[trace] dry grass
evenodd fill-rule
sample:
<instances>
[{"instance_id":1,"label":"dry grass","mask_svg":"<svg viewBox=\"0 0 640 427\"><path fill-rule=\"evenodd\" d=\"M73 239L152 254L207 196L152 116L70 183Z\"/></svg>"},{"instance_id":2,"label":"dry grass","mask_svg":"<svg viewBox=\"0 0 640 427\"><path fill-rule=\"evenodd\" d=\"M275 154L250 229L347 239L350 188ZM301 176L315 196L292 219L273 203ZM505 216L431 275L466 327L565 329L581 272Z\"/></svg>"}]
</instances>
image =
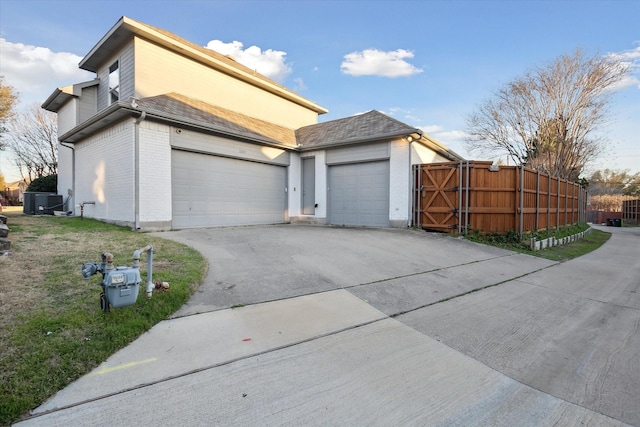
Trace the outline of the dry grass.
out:
<instances>
[{"instance_id":1,"label":"dry grass","mask_svg":"<svg viewBox=\"0 0 640 427\"><path fill-rule=\"evenodd\" d=\"M91 220L75 218L23 215L21 209L5 209L2 214L8 217L10 254L0 257L0 374L0 426L9 424L64 386L85 373L159 321L165 319L187 301L206 273L206 261L196 251L181 244ZM154 248L154 280L171 282L171 291L147 299L142 291L135 305L103 313L99 305L100 273L86 281L82 279L81 268L83 262L100 262L100 256L105 250L113 253L116 266L131 265L133 251L151 243ZM141 262L142 287L146 282L146 255Z\"/></svg>"},{"instance_id":2,"label":"dry grass","mask_svg":"<svg viewBox=\"0 0 640 427\"><path fill-rule=\"evenodd\" d=\"M39 239L31 232L27 231L23 233L11 233L13 220L22 213L17 207L5 207L2 214L7 216L10 232L8 237L11 242L11 250L10 255L0 256L0 340L15 322L15 314L27 311L45 298L46 292L36 284L42 281L47 269L43 257L46 257L46 252L42 249L47 247L48 242L46 237ZM21 227L29 228L37 222L37 217L25 217L20 219Z\"/></svg>"}]
</instances>

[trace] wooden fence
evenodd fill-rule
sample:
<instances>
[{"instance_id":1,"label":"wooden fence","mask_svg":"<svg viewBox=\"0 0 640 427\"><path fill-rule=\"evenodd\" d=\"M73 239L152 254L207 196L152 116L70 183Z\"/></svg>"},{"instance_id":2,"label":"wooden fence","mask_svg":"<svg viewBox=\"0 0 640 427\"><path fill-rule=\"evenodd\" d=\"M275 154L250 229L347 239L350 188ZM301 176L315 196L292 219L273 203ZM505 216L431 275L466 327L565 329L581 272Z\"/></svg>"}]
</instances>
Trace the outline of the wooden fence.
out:
<instances>
[{"instance_id":1,"label":"wooden fence","mask_svg":"<svg viewBox=\"0 0 640 427\"><path fill-rule=\"evenodd\" d=\"M465 161L417 165L413 167L414 190L413 195L413 225L430 230L466 233L472 230L477 230L483 233L502 233L515 232L521 235L533 231L586 222L586 191L578 184L527 168L515 166L496 166L484 161Z\"/></svg>"},{"instance_id":2,"label":"wooden fence","mask_svg":"<svg viewBox=\"0 0 640 427\"><path fill-rule=\"evenodd\" d=\"M623 201L622 208L622 222L625 224L640 225L640 199L633 200L627 200Z\"/></svg>"}]
</instances>

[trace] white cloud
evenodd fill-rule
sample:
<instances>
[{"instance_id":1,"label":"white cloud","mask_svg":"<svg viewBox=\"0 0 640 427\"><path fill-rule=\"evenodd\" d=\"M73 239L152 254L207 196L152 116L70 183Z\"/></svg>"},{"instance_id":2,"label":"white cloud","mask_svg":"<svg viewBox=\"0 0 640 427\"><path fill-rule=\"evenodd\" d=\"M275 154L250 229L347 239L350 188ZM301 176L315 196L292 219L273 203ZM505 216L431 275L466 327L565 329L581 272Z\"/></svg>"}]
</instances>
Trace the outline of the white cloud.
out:
<instances>
[{"instance_id":1,"label":"white cloud","mask_svg":"<svg viewBox=\"0 0 640 427\"><path fill-rule=\"evenodd\" d=\"M469 136L465 131L459 130L446 130L443 126L437 125L427 125L423 126L416 126L435 139L448 145L451 144L463 144L465 139Z\"/></svg>"},{"instance_id":2,"label":"white cloud","mask_svg":"<svg viewBox=\"0 0 640 427\"><path fill-rule=\"evenodd\" d=\"M206 46L206 48L213 50L222 54L231 56L239 63L258 72L267 77L281 83L292 71L291 67L285 62L286 52L269 49L264 51L257 46L253 46L243 49L243 43L238 41L234 41L230 43L225 43L219 40L210 40Z\"/></svg>"},{"instance_id":3,"label":"white cloud","mask_svg":"<svg viewBox=\"0 0 640 427\"><path fill-rule=\"evenodd\" d=\"M305 84L303 79L299 77L293 79L294 83L295 83L294 90L298 91L302 91L307 89L307 87Z\"/></svg>"},{"instance_id":4,"label":"white cloud","mask_svg":"<svg viewBox=\"0 0 640 427\"><path fill-rule=\"evenodd\" d=\"M640 89L640 42L634 42L638 45L633 49L620 52L610 52L604 57L616 61L620 61L622 66L628 69L628 74L612 88L613 91L620 90L625 88L634 86Z\"/></svg>"},{"instance_id":5,"label":"white cloud","mask_svg":"<svg viewBox=\"0 0 640 427\"><path fill-rule=\"evenodd\" d=\"M47 48L10 42L0 37L0 75L4 76L4 83L14 87L19 93L19 97L22 104L41 103L58 87L65 86L95 78L94 74L77 68L82 57L66 52L54 52Z\"/></svg>"},{"instance_id":6,"label":"white cloud","mask_svg":"<svg viewBox=\"0 0 640 427\"><path fill-rule=\"evenodd\" d=\"M640 42L634 42L639 45L634 49L632 49L620 52L613 52L606 54L607 57L615 60L619 60L627 62L637 62L640 58Z\"/></svg>"},{"instance_id":7,"label":"white cloud","mask_svg":"<svg viewBox=\"0 0 640 427\"><path fill-rule=\"evenodd\" d=\"M440 125L425 125L423 126L416 126L420 129L458 154L467 159L472 159L473 157L466 148L465 140L468 135L466 132L459 130L446 130L446 128Z\"/></svg>"},{"instance_id":8,"label":"white cloud","mask_svg":"<svg viewBox=\"0 0 640 427\"><path fill-rule=\"evenodd\" d=\"M360 52L353 52L344 56L345 59L341 65L341 69L344 74L355 76L372 75L394 78L409 76L423 72L422 69L417 68L405 60L414 57L413 52L402 49L387 52L374 49L367 49Z\"/></svg>"},{"instance_id":9,"label":"white cloud","mask_svg":"<svg viewBox=\"0 0 640 427\"><path fill-rule=\"evenodd\" d=\"M445 131L443 127L438 125L427 125L425 126L419 126L419 129L423 130L425 132L430 135Z\"/></svg>"}]
</instances>

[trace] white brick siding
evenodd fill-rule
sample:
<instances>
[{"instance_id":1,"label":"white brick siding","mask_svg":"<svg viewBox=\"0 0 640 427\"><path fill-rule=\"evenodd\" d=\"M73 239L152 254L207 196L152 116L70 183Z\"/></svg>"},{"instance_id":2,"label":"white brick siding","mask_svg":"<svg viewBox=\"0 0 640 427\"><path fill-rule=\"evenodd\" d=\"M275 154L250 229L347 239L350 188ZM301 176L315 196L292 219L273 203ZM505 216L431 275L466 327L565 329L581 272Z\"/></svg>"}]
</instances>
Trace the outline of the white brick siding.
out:
<instances>
[{"instance_id":1,"label":"white brick siding","mask_svg":"<svg viewBox=\"0 0 640 427\"><path fill-rule=\"evenodd\" d=\"M172 216L171 171L171 158L170 135L172 128L166 125L148 121L142 121L139 126L139 151L140 155L139 166L139 219L141 228L169 228Z\"/></svg>"},{"instance_id":2,"label":"white brick siding","mask_svg":"<svg viewBox=\"0 0 640 427\"><path fill-rule=\"evenodd\" d=\"M408 222L410 214L409 197L410 189L409 185L410 179L410 173L409 142L402 139L398 139L391 142L390 147L390 177L389 181L390 187L390 195L389 218L393 225L399 226L402 221Z\"/></svg>"},{"instance_id":3,"label":"white brick siding","mask_svg":"<svg viewBox=\"0 0 640 427\"><path fill-rule=\"evenodd\" d=\"M290 163L288 167L287 183L288 195L287 203L288 205L288 214L289 218L301 215L301 204L302 184L301 161L301 156L297 153L291 153L290 158Z\"/></svg>"},{"instance_id":4,"label":"white brick siding","mask_svg":"<svg viewBox=\"0 0 640 427\"><path fill-rule=\"evenodd\" d=\"M86 139L82 142L76 145L76 186L75 211L76 215L80 215L79 203L93 201L96 205L85 205L84 212L85 216L119 224L133 226L134 219L134 120L130 119L119 123Z\"/></svg>"},{"instance_id":5,"label":"white brick siding","mask_svg":"<svg viewBox=\"0 0 640 427\"><path fill-rule=\"evenodd\" d=\"M327 214L327 189L328 185L327 180L328 167L326 163L326 151L316 151L305 153L305 156L315 156L315 201L318 206L315 211L315 218L326 220Z\"/></svg>"}]
</instances>

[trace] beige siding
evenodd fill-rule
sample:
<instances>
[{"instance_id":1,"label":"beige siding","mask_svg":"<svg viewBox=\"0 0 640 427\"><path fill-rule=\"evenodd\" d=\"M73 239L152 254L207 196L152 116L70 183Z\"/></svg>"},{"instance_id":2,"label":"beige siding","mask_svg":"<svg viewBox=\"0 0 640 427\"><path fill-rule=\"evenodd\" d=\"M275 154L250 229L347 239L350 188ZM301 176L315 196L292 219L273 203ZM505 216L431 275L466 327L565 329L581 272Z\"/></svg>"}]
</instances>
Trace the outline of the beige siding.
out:
<instances>
[{"instance_id":1,"label":"beige siding","mask_svg":"<svg viewBox=\"0 0 640 427\"><path fill-rule=\"evenodd\" d=\"M82 93L78 103L78 124L85 121L97 113L97 103L98 87L94 86L91 87L82 89Z\"/></svg>"},{"instance_id":2,"label":"beige siding","mask_svg":"<svg viewBox=\"0 0 640 427\"><path fill-rule=\"evenodd\" d=\"M133 39L101 66L98 70L97 75L100 82L98 88L98 112L109 106L108 96L109 82L109 68L115 61L119 61L120 79L120 100L125 101L134 95L134 44Z\"/></svg>"},{"instance_id":3,"label":"beige siding","mask_svg":"<svg viewBox=\"0 0 640 427\"><path fill-rule=\"evenodd\" d=\"M63 146L62 144L58 144L58 172L57 193L63 196L63 199L66 201L69 194L69 190L73 190L73 176L72 172L73 168L73 150L67 146ZM72 194L68 201L68 205L64 209L73 210L74 200L75 199Z\"/></svg>"},{"instance_id":4,"label":"beige siding","mask_svg":"<svg viewBox=\"0 0 640 427\"><path fill-rule=\"evenodd\" d=\"M76 98L72 98L64 104L57 112L58 135L62 135L67 132L73 128L78 124L77 120L78 102Z\"/></svg>"},{"instance_id":5,"label":"beige siding","mask_svg":"<svg viewBox=\"0 0 640 427\"><path fill-rule=\"evenodd\" d=\"M444 157L432 150L419 143L413 143L411 147L411 165L418 164L430 163L443 162L447 162L451 160Z\"/></svg>"},{"instance_id":6,"label":"beige siding","mask_svg":"<svg viewBox=\"0 0 640 427\"><path fill-rule=\"evenodd\" d=\"M317 113L299 105L213 69L205 65L186 58L140 38L135 38L135 54L136 96L141 98L174 92L218 106L293 129L317 123Z\"/></svg>"}]
</instances>

